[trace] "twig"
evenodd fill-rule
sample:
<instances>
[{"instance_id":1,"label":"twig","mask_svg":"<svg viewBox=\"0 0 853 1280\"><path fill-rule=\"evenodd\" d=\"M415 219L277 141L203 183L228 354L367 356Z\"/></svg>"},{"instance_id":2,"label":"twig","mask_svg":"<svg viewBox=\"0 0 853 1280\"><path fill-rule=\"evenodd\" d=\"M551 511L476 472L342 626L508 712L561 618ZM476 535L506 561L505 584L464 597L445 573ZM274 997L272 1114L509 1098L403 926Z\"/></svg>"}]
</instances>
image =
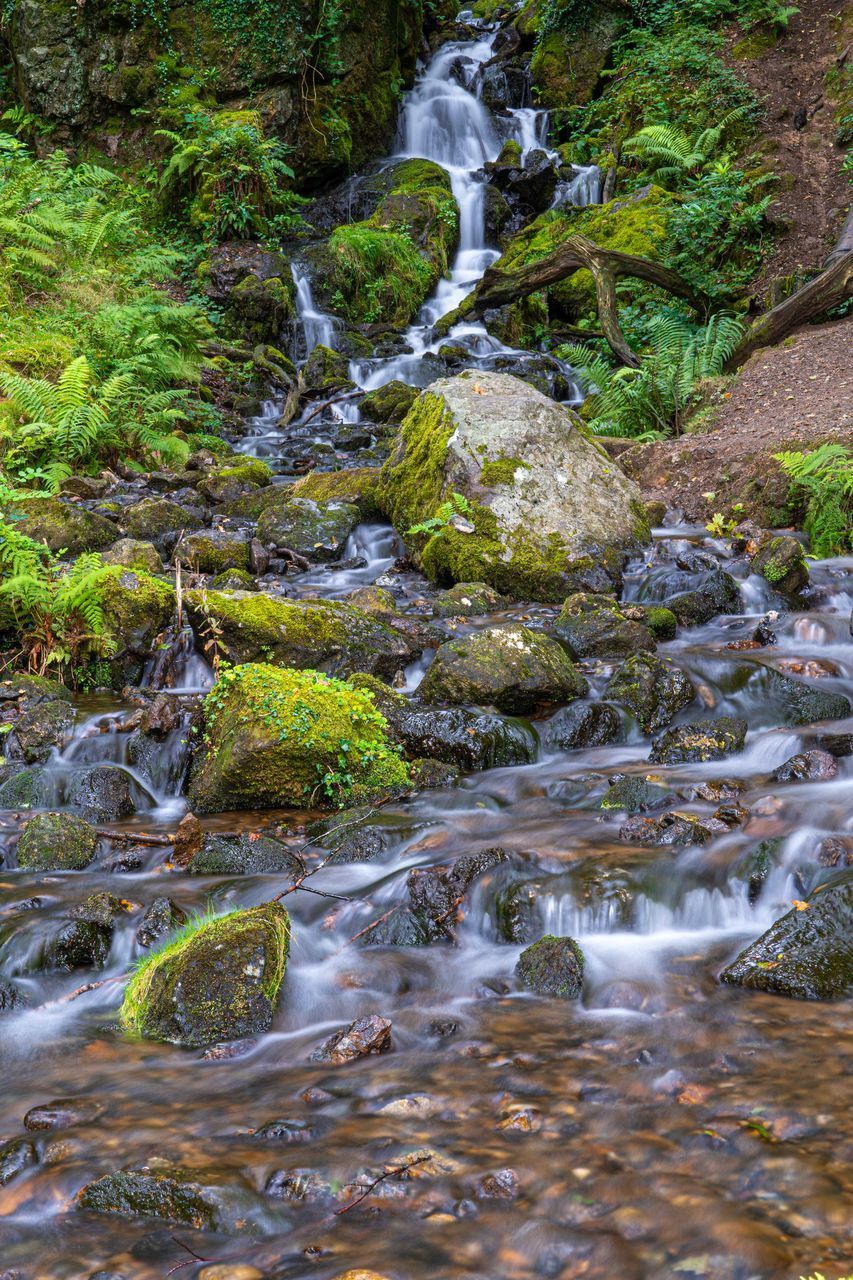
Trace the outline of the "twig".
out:
<instances>
[{"instance_id":1,"label":"twig","mask_svg":"<svg viewBox=\"0 0 853 1280\"><path fill-rule=\"evenodd\" d=\"M130 972L110 977L84 984L67 994L38 1006L40 1010L47 1010L68 1003L89 992L107 985L119 983L130 977Z\"/></svg>"},{"instance_id":2,"label":"twig","mask_svg":"<svg viewBox=\"0 0 853 1280\"><path fill-rule=\"evenodd\" d=\"M299 425L305 425L325 410L332 407L337 404L355 398L364 394L363 390L359 389L355 391L351 391L332 398L325 402L318 404L302 421Z\"/></svg>"},{"instance_id":3,"label":"twig","mask_svg":"<svg viewBox=\"0 0 853 1280\"><path fill-rule=\"evenodd\" d=\"M386 921L395 911L398 904L395 904L395 906L378 918L366 926L344 944L344 946L350 945L366 934Z\"/></svg>"},{"instance_id":4,"label":"twig","mask_svg":"<svg viewBox=\"0 0 853 1280\"><path fill-rule=\"evenodd\" d=\"M110 839L119 842L125 842L129 841L148 845L165 846L173 844L176 838L174 834L157 835L146 833L138 833L130 831L116 832L103 828L95 828L96 834L102 838Z\"/></svg>"},{"instance_id":5,"label":"twig","mask_svg":"<svg viewBox=\"0 0 853 1280\"><path fill-rule=\"evenodd\" d=\"M333 850L315 867L307 869L302 855L312 842L307 840L297 849L289 850L299 861L303 868L303 872L291 886L274 897L271 901L276 902L303 888L305 880L315 875L325 868L337 850ZM327 837L356 824L364 820L367 815L359 815L339 824L322 834ZM344 901L353 901L350 897L326 892L310 888L302 891L311 892L320 896L338 899Z\"/></svg>"},{"instance_id":6,"label":"twig","mask_svg":"<svg viewBox=\"0 0 853 1280\"><path fill-rule=\"evenodd\" d=\"M379 1184L387 1180L407 1172L418 1165L426 1162L431 1159L432 1155L425 1155L404 1165L397 1166L379 1176L363 1190L361 1194L346 1205L334 1211L334 1216L340 1216L348 1212L359 1204L371 1194ZM347 1184L351 1186L358 1184Z\"/></svg>"},{"instance_id":7,"label":"twig","mask_svg":"<svg viewBox=\"0 0 853 1280\"><path fill-rule=\"evenodd\" d=\"M211 1260L196 1253L187 1245L176 1237L172 1235L173 1242L185 1251L191 1257L173 1266L166 1274L166 1278L175 1272L196 1262L207 1262Z\"/></svg>"}]
</instances>

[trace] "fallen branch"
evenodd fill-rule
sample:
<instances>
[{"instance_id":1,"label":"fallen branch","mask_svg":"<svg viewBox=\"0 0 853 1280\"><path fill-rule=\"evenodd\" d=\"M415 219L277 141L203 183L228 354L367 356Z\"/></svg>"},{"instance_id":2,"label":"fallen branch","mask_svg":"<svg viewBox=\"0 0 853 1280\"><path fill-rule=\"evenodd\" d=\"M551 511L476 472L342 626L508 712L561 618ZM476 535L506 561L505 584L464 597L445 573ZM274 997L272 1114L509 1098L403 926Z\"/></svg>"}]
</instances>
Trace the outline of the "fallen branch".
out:
<instances>
[{"instance_id":1,"label":"fallen branch","mask_svg":"<svg viewBox=\"0 0 853 1280\"><path fill-rule=\"evenodd\" d=\"M361 389L357 389L332 398L316 406L302 421L299 425L305 425L321 414L321 413L337 404L356 398L364 394Z\"/></svg>"},{"instance_id":2,"label":"fallen branch","mask_svg":"<svg viewBox=\"0 0 853 1280\"><path fill-rule=\"evenodd\" d=\"M347 1204L334 1211L334 1216L341 1216L354 1208L370 1195L381 1183L394 1177L398 1177L420 1164L425 1163L431 1159L432 1155L424 1155L409 1163L392 1168L378 1177L363 1190L361 1194ZM351 1187L359 1184L346 1184Z\"/></svg>"}]
</instances>

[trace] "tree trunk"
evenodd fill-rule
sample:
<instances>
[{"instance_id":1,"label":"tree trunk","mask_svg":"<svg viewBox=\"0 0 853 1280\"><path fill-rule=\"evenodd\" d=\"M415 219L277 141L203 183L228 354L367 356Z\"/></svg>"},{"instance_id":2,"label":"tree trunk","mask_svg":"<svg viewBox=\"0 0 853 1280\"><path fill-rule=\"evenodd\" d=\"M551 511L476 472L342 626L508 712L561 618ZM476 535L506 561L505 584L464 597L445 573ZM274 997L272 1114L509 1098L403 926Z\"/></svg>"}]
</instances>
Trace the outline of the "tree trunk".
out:
<instances>
[{"instance_id":1,"label":"tree trunk","mask_svg":"<svg viewBox=\"0 0 853 1280\"><path fill-rule=\"evenodd\" d=\"M727 369L738 369L758 349L776 344L782 340L795 328L817 318L828 310L840 305L853 296L853 252L848 252L819 275L777 306L757 318L750 327L727 363Z\"/></svg>"}]
</instances>

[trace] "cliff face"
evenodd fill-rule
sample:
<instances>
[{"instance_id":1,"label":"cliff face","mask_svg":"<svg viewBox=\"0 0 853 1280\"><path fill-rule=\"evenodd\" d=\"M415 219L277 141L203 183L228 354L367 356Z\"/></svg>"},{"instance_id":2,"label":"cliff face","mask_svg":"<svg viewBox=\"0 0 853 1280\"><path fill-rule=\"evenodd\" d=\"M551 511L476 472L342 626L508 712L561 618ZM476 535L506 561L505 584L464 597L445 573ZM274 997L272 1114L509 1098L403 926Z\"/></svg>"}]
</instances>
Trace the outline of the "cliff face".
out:
<instances>
[{"instance_id":1,"label":"cliff face","mask_svg":"<svg viewBox=\"0 0 853 1280\"><path fill-rule=\"evenodd\" d=\"M14 90L26 109L54 124L52 143L89 141L119 156L136 128L132 113L138 108L191 107L195 103L232 108L250 106L262 112L266 127L293 147L293 164L303 185L320 184L360 165L390 141L400 89L411 80L421 40L424 0L204 0L190 5L177 0L16 0L2 31L11 59Z\"/></svg>"}]
</instances>

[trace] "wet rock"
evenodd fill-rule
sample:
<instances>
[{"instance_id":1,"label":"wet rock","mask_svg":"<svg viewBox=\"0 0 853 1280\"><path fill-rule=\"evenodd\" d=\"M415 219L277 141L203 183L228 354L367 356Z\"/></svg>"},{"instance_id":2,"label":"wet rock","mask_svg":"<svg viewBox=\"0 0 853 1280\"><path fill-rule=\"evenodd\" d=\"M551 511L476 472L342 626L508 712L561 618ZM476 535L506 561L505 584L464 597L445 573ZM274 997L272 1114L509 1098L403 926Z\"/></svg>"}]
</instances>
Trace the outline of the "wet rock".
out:
<instances>
[{"instance_id":1,"label":"wet rock","mask_svg":"<svg viewBox=\"0 0 853 1280\"><path fill-rule=\"evenodd\" d=\"M452 941L454 928L464 896L478 878L508 860L511 855L503 848L496 846L459 857L454 863L410 870L407 879L408 902L399 905L365 932L359 940L361 946L392 946L403 947L422 946Z\"/></svg>"},{"instance_id":2,"label":"wet rock","mask_svg":"<svg viewBox=\"0 0 853 1280\"><path fill-rule=\"evenodd\" d=\"M637 654L628 658L609 680L606 690L607 697L628 707L645 733L652 733L671 723L676 714L695 699L695 689L687 675L668 660L649 654Z\"/></svg>"},{"instance_id":3,"label":"wet rock","mask_svg":"<svg viewBox=\"0 0 853 1280\"><path fill-rule=\"evenodd\" d=\"M433 616L447 618L467 616L484 616L507 606L510 602L486 583L458 583L436 597L432 606Z\"/></svg>"},{"instance_id":4,"label":"wet rock","mask_svg":"<svg viewBox=\"0 0 853 1280\"><path fill-rule=\"evenodd\" d=\"M139 570L154 575L163 573L164 567L160 553L151 542L126 537L120 539L102 553L102 559L105 564L113 565L133 570Z\"/></svg>"},{"instance_id":5,"label":"wet rock","mask_svg":"<svg viewBox=\"0 0 853 1280\"><path fill-rule=\"evenodd\" d=\"M159 498L147 498L127 508L122 517L122 522L125 535L131 539L153 543L159 551L169 550L180 533L201 529L205 523L201 514L167 499Z\"/></svg>"},{"instance_id":6,"label":"wet rock","mask_svg":"<svg viewBox=\"0 0 853 1280\"><path fill-rule=\"evenodd\" d=\"M250 1264L234 1263L223 1263L202 1267L197 1276L197 1280L264 1280L264 1273Z\"/></svg>"},{"instance_id":7,"label":"wet rock","mask_svg":"<svg viewBox=\"0 0 853 1280\"><path fill-rule=\"evenodd\" d=\"M366 421L383 424L390 423L401 424L408 413L413 403L418 397L418 389L398 380L394 380L381 387L367 393L360 404L362 416Z\"/></svg>"},{"instance_id":8,"label":"wet rock","mask_svg":"<svg viewBox=\"0 0 853 1280\"><path fill-rule=\"evenodd\" d=\"M388 733L388 727L367 693L314 672L301 672L262 665L249 665L236 668L217 684L215 698L205 703L205 745L193 762L188 799L196 813L220 812L236 808L336 807L349 801L357 805L409 787L409 773ZM341 756L346 760L346 776L341 778Z\"/></svg>"},{"instance_id":9,"label":"wet rock","mask_svg":"<svg viewBox=\"0 0 853 1280\"><path fill-rule=\"evenodd\" d=\"M651 763L662 764L696 763L722 759L743 749L747 732L747 721L730 717L699 721L667 730L654 741L649 759Z\"/></svg>"},{"instance_id":10,"label":"wet rock","mask_svg":"<svg viewBox=\"0 0 853 1280\"><path fill-rule=\"evenodd\" d=\"M799 999L825 1000L843 997L853 991L853 874L846 872L841 880L823 886L774 923L768 931L747 947L720 975L722 982Z\"/></svg>"},{"instance_id":11,"label":"wet rock","mask_svg":"<svg viewBox=\"0 0 853 1280\"><path fill-rule=\"evenodd\" d=\"M206 574L222 574L229 570L240 570L248 573L250 565L249 541L245 534L221 530L212 529L182 534L176 545L173 554L173 558L194 571Z\"/></svg>"},{"instance_id":12,"label":"wet rock","mask_svg":"<svg viewBox=\"0 0 853 1280\"><path fill-rule=\"evenodd\" d=\"M271 903L204 922L173 944L152 955L137 968L127 986L120 1016L123 1027L132 1034L197 1047L263 1033L269 1029L286 966L290 936L289 914L279 904Z\"/></svg>"},{"instance_id":13,"label":"wet rock","mask_svg":"<svg viewBox=\"0 0 853 1280\"><path fill-rule=\"evenodd\" d=\"M136 940L138 945L146 948L150 947L167 935L186 923L187 915L173 900L165 896L159 896L153 900L147 909L136 931Z\"/></svg>"},{"instance_id":14,"label":"wet rock","mask_svg":"<svg viewBox=\"0 0 853 1280\"><path fill-rule=\"evenodd\" d=\"M312 1204L331 1204L335 1199L335 1193L329 1180L316 1170L295 1168L286 1170L275 1170L268 1179L264 1189L265 1194L273 1198Z\"/></svg>"},{"instance_id":15,"label":"wet rock","mask_svg":"<svg viewBox=\"0 0 853 1280\"><path fill-rule=\"evenodd\" d=\"M282 1119L269 1122L255 1131L255 1136L266 1141L272 1141L286 1145L301 1145L312 1141L316 1132L312 1125L304 1121L289 1119Z\"/></svg>"},{"instance_id":16,"label":"wet rock","mask_svg":"<svg viewBox=\"0 0 853 1280\"><path fill-rule=\"evenodd\" d=\"M853 837L828 837L822 841L817 850L817 861L820 866L828 868L837 867L841 868L853 866Z\"/></svg>"},{"instance_id":17,"label":"wet rock","mask_svg":"<svg viewBox=\"0 0 853 1280\"><path fill-rule=\"evenodd\" d=\"M544 727L542 738L547 747L569 750L581 747L597 747L622 740L623 734L622 721L617 709L609 703L586 703L578 701L557 711Z\"/></svg>"},{"instance_id":18,"label":"wet rock","mask_svg":"<svg viewBox=\"0 0 853 1280\"><path fill-rule=\"evenodd\" d=\"M547 935L524 950L518 960L515 971L522 984L539 995L571 999L579 997L582 991L584 961L580 946L572 939Z\"/></svg>"},{"instance_id":19,"label":"wet rock","mask_svg":"<svg viewBox=\"0 0 853 1280\"><path fill-rule=\"evenodd\" d=\"M94 822L112 821L135 814L139 801L144 803L142 790L128 772L119 766L105 764L85 767L70 780L66 795L66 801L78 814Z\"/></svg>"},{"instance_id":20,"label":"wet rock","mask_svg":"<svg viewBox=\"0 0 853 1280\"><path fill-rule=\"evenodd\" d=\"M45 769L39 768L29 768L19 772L10 765L9 770L10 775L0 785L0 808L13 809L36 808L47 803L52 792L51 784Z\"/></svg>"},{"instance_id":21,"label":"wet rock","mask_svg":"<svg viewBox=\"0 0 853 1280\"><path fill-rule=\"evenodd\" d=\"M28 1002L24 993L12 982L5 979L0 979L0 1016L26 1007Z\"/></svg>"},{"instance_id":22,"label":"wet rock","mask_svg":"<svg viewBox=\"0 0 853 1280\"><path fill-rule=\"evenodd\" d=\"M753 558L751 564L753 571L763 576L771 585L784 594L789 595L799 593L808 585L809 575L802 544L793 537L783 535L771 538L761 547Z\"/></svg>"},{"instance_id":23,"label":"wet rock","mask_svg":"<svg viewBox=\"0 0 853 1280\"><path fill-rule=\"evenodd\" d=\"M763 664L759 664L757 673L752 675L750 682L755 682L779 710L783 723L794 726L825 720L846 718L853 709L853 705L845 695L814 687Z\"/></svg>"},{"instance_id":24,"label":"wet rock","mask_svg":"<svg viewBox=\"0 0 853 1280\"><path fill-rule=\"evenodd\" d=\"M715 803L726 800L736 800L747 788L746 782L738 779L710 779L705 781L688 785L682 789L680 794L687 800L704 800Z\"/></svg>"},{"instance_id":25,"label":"wet rock","mask_svg":"<svg viewBox=\"0 0 853 1280\"><path fill-rule=\"evenodd\" d=\"M853 756L853 733L842 733L838 734L820 734L816 740L816 744L819 748L828 752L837 759L841 759Z\"/></svg>"},{"instance_id":26,"label":"wet rock","mask_svg":"<svg viewBox=\"0 0 853 1280\"><path fill-rule=\"evenodd\" d=\"M217 574L211 580L209 586L212 591L254 591L258 590L257 584L251 573L241 569L232 568ZM251 543L250 545L250 558L251 556Z\"/></svg>"},{"instance_id":27,"label":"wet rock","mask_svg":"<svg viewBox=\"0 0 853 1280\"><path fill-rule=\"evenodd\" d=\"M101 583L100 594L105 627L115 647L109 659L113 687L117 689L138 682L146 664L158 642L173 620L177 603L174 589L171 585L140 571L115 568L109 572Z\"/></svg>"},{"instance_id":28,"label":"wet rock","mask_svg":"<svg viewBox=\"0 0 853 1280\"><path fill-rule=\"evenodd\" d=\"M515 1200L520 1193L519 1177L515 1170L508 1168L485 1174L477 1180L475 1191L476 1198L490 1200Z\"/></svg>"},{"instance_id":29,"label":"wet rock","mask_svg":"<svg viewBox=\"0 0 853 1280\"><path fill-rule=\"evenodd\" d=\"M257 528L257 537L265 546L290 550L315 563L340 559L349 535L362 519L359 508L351 504L339 502L319 503L306 498L288 498L285 490L281 504L270 506L260 516Z\"/></svg>"},{"instance_id":30,"label":"wet rock","mask_svg":"<svg viewBox=\"0 0 853 1280\"><path fill-rule=\"evenodd\" d=\"M197 634L212 621L218 629L218 645L223 656L232 664L267 661L279 666L322 671L330 675L343 676L362 671L392 681L420 652L401 632L343 602L322 600L294 601L271 597L259 592L235 592L231 593L188 591L185 598L188 615Z\"/></svg>"},{"instance_id":31,"label":"wet rock","mask_svg":"<svg viewBox=\"0 0 853 1280\"><path fill-rule=\"evenodd\" d=\"M67 702L59 698L39 699L34 705L28 705L23 714L14 721L13 740L20 749L23 760L28 764L45 762L53 750L62 746L68 735L75 718L74 708ZM7 739L5 745L6 754L10 752L11 741Z\"/></svg>"},{"instance_id":32,"label":"wet rock","mask_svg":"<svg viewBox=\"0 0 853 1280\"><path fill-rule=\"evenodd\" d=\"M200 850L193 855L187 866L187 871L194 875L232 875L285 874L294 880L304 869L299 859L281 842L264 835L253 838L248 835L230 836L207 835Z\"/></svg>"},{"instance_id":33,"label":"wet rock","mask_svg":"<svg viewBox=\"0 0 853 1280\"><path fill-rule=\"evenodd\" d=\"M311 1054L311 1061L339 1065L347 1064L361 1057L382 1054L392 1049L391 1035L392 1023L377 1014L370 1014L357 1019L346 1028L336 1032Z\"/></svg>"},{"instance_id":34,"label":"wet rock","mask_svg":"<svg viewBox=\"0 0 853 1280\"><path fill-rule=\"evenodd\" d=\"M653 652L656 646L651 633L642 623L627 619L615 599L610 595L577 593L567 598L554 624L553 631L566 646L573 658L620 658L641 652Z\"/></svg>"},{"instance_id":35,"label":"wet rock","mask_svg":"<svg viewBox=\"0 0 853 1280\"><path fill-rule=\"evenodd\" d=\"M308 834L320 844L322 848L330 850L329 858L330 866L371 861L379 856L387 849L388 836L381 827L366 821L371 809L364 809L322 820L308 828Z\"/></svg>"},{"instance_id":36,"label":"wet rock","mask_svg":"<svg viewBox=\"0 0 853 1280\"><path fill-rule=\"evenodd\" d=\"M38 1157L34 1145L23 1139L14 1139L0 1146L0 1187L4 1187L27 1170L38 1163Z\"/></svg>"},{"instance_id":37,"label":"wet rock","mask_svg":"<svg viewBox=\"0 0 853 1280\"><path fill-rule=\"evenodd\" d=\"M272 474L268 465L259 459L244 455L231 457L225 464L207 469L197 486L199 494L211 504L215 506L235 501L244 495L253 493L269 485Z\"/></svg>"},{"instance_id":38,"label":"wet rock","mask_svg":"<svg viewBox=\"0 0 853 1280\"><path fill-rule=\"evenodd\" d=\"M116 528L110 521L99 515L56 498L28 498L17 505L23 517L16 526L19 532L37 542L43 543L54 553L62 552L70 557L89 551L100 551L117 541L119 534Z\"/></svg>"},{"instance_id":39,"label":"wet rock","mask_svg":"<svg viewBox=\"0 0 853 1280\"><path fill-rule=\"evenodd\" d=\"M562 600L569 589L566 574L571 561L586 554L604 563L621 563L622 553L650 536L636 487L586 440L571 413L525 383L506 374L471 370L433 383L414 404L380 476L379 500L400 533L431 519L459 492L470 504L470 514L448 523L416 545L416 555L430 578L440 582L482 581L515 598Z\"/></svg>"},{"instance_id":40,"label":"wet rock","mask_svg":"<svg viewBox=\"0 0 853 1280\"><path fill-rule=\"evenodd\" d=\"M774 780L780 782L828 780L836 775L839 767L835 758L828 752L816 749L794 755L774 770L772 776Z\"/></svg>"},{"instance_id":41,"label":"wet rock","mask_svg":"<svg viewBox=\"0 0 853 1280\"><path fill-rule=\"evenodd\" d=\"M557 642L520 624L509 625L486 629L464 638L448 642L439 648L420 688L423 699L428 702L469 703L495 706L498 710L513 714L525 714L544 704L567 701L585 694L588 688L587 683Z\"/></svg>"},{"instance_id":42,"label":"wet rock","mask_svg":"<svg viewBox=\"0 0 853 1280\"><path fill-rule=\"evenodd\" d=\"M779 857L783 842L781 838L768 838L747 851L738 861L735 869L737 874L747 882L749 903L758 901L771 872L779 863Z\"/></svg>"},{"instance_id":43,"label":"wet rock","mask_svg":"<svg viewBox=\"0 0 853 1280\"><path fill-rule=\"evenodd\" d=\"M737 582L731 575L722 570L714 570L708 574L700 587L671 596L664 603L681 626L695 626L708 622L718 615L737 612L740 605L740 594Z\"/></svg>"},{"instance_id":44,"label":"wet rock","mask_svg":"<svg viewBox=\"0 0 853 1280\"><path fill-rule=\"evenodd\" d=\"M68 1098L56 1100L30 1108L24 1118L24 1128L31 1133L50 1130L61 1130L92 1122L103 1110L102 1105L88 1098Z\"/></svg>"},{"instance_id":45,"label":"wet rock","mask_svg":"<svg viewBox=\"0 0 853 1280\"><path fill-rule=\"evenodd\" d=\"M659 847L672 846L684 847L691 846L701 846L709 842L719 834L725 834L729 829L728 824L690 814L671 812L657 818L647 817L637 814L628 819L619 829L619 839L626 842Z\"/></svg>"},{"instance_id":46,"label":"wet rock","mask_svg":"<svg viewBox=\"0 0 853 1280\"><path fill-rule=\"evenodd\" d=\"M175 832L175 840L173 845L172 860L174 864L181 867L186 866L191 859L202 847L204 839L204 831L197 817L193 813L189 812L184 815Z\"/></svg>"},{"instance_id":47,"label":"wet rock","mask_svg":"<svg viewBox=\"0 0 853 1280\"><path fill-rule=\"evenodd\" d=\"M200 1230L235 1231L245 1223L256 1200L247 1185L226 1182L214 1173L185 1170L160 1161L152 1161L149 1165L108 1174L86 1185L78 1196L78 1206L88 1212L132 1218L157 1218L190 1226Z\"/></svg>"},{"instance_id":48,"label":"wet rock","mask_svg":"<svg viewBox=\"0 0 853 1280\"><path fill-rule=\"evenodd\" d=\"M46 968L70 971L81 969L99 969L104 967L109 959L116 919L123 913L121 902L108 892L94 893L81 904L70 909L68 922L48 942L44 950L43 960Z\"/></svg>"},{"instance_id":49,"label":"wet rock","mask_svg":"<svg viewBox=\"0 0 853 1280\"><path fill-rule=\"evenodd\" d=\"M17 848L18 865L23 869L41 871L83 870L93 860L98 841L97 833L90 824L70 813L45 813L36 815L24 824Z\"/></svg>"},{"instance_id":50,"label":"wet rock","mask_svg":"<svg viewBox=\"0 0 853 1280\"><path fill-rule=\"evenodd\" d=\"M605 793L600 802L600 808L607 810L621 810L633 813L660 807L672 800L672 793L665 787L638 776L629 775L617 780Z\"/></svg>"},{"instance_id":51,"label":"wet rock","mask_svg":"<svg viewBox=\"0 0 853 1280\"><path fill-rule=\"evenodd\" d=\"M633 603L620 605L624 617L633 621L640 622L647 628L656 641L669 641L675 639L677 631L677 620L674 614L666 607L659 605L642 605Z\"/></svg>"}]
</instances>

